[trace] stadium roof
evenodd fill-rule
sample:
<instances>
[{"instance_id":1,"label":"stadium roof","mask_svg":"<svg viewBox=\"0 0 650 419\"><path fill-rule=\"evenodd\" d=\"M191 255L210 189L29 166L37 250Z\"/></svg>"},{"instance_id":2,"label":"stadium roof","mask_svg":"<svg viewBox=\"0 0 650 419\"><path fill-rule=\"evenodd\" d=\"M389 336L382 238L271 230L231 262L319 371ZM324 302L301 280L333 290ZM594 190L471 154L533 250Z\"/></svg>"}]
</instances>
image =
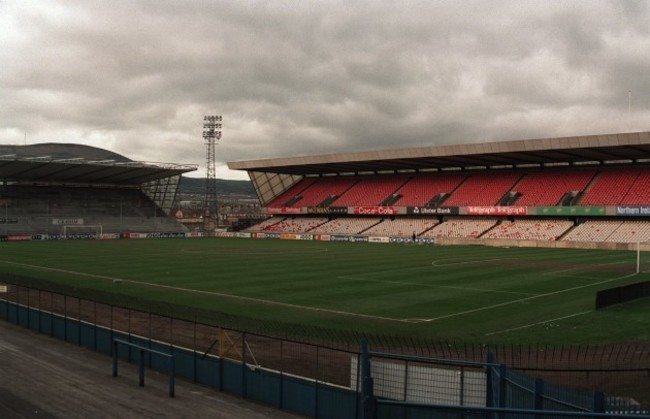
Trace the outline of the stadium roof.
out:
<instances>
[{"instance_id":1,"label":"stadium roof","mask_svg":"<svg viewBox=\"0 0 650 419\"><path fill-rule=\"evenodd\" d=\"M169 177L196 170L197 166L166 163L154 163L127 161L103 160L91 160L83 157L55 158L50 156L28 157L19 157L13 154L0 155L0 180L7 181L78 183L85 184L138 185L152 181Z\"/></svg>"},{"instance_id":2,"label":"stadium roof","mask_svg":"<svg viewBox=\"0 0 650 419\"><path fill-rule=\"evenodd\" d=\"M591 162L595 164L614 163L650 163L650 132L627 133L524 140L460 145L436 146L416 148L307 156L233 162L227 163L230 169L257 172L297 175L308 175L338 173L352 173L417 170L483 167L492 168L510 167L549 166L564 164L570 165Z\"/></svg>"}]
</instances>

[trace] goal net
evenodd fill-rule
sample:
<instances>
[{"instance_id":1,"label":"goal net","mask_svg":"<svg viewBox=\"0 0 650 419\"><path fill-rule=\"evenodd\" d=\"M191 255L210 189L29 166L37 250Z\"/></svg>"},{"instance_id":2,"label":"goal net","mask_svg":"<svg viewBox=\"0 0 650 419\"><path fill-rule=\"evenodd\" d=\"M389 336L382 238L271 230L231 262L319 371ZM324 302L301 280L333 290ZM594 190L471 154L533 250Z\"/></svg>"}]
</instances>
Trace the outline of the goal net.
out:
<instances>
[{"instance_id":1,"label":"goal net","mask_svg":"<svg viewBox=\"0 0 650 419\"><path fill-rule=\"evenodd\" d=\"M103 233L102 225L66 225L62 227L62 235L67 239L100 239Z\"/></svg>"}]
</instances>

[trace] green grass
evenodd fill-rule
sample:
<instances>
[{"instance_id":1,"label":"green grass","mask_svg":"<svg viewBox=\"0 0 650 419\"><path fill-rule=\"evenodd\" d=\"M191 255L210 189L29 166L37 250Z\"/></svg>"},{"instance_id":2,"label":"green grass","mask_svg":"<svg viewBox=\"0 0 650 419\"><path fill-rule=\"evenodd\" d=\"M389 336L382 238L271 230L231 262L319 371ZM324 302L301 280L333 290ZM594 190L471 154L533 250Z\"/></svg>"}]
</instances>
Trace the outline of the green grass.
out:
<instances>
[{"instance_id":1,"label":"green grass","mask_svg":"<svg viewBox=\"0 0 650 419\"><path fill-rule=\"evenodd\" d=\"M650 298L599 311L594 311L595 291L650 279L650 274L633 275L636 259L635 252L559 249L422 246L414 245L231 239L192 239L188 240L139 240L0 243L0 271L53 280L79 289L86 288L217 311L260 321L272 321L289 325L320 326L328 329L425 337L437 339L489 343L595 343L650 340Z\"/></svg>"}]
</instances>

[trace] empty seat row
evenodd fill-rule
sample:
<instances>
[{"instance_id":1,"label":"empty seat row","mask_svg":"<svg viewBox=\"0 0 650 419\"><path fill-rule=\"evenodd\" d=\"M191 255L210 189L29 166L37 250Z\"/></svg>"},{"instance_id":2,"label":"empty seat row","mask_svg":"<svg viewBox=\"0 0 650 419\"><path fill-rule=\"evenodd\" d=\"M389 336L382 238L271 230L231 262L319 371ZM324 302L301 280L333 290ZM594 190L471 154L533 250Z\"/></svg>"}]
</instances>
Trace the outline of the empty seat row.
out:
<instances>
[{"instance_id":1,"label":"empty seat row","mask_svg":"<svg viewBox=\"0 0 650 419\"><path fill-rule=\"evenodd\" d=\"M361 179L350 188L331 204L333 206L356 206L371 205L375 206L379 205L390 196L403 184L409 179L404 176L395 176L383 177L373 177Z\"/></svg>"},{"instance_id":2,"label":"empty seat row","mask_svg":"<svg viewBox=\"0 0 650 419\"><path fill-rule=\"evenodd\" d=\"M320 225L327 222L327 218L321 217L304 217L288 218L274 217L268 220L267 220L262 223L248 229L250 231L257 231L287 233L302 233L307 232Z\"/></svg>"},{"instance_id":3,"label":"empty seat row","mask_svg":"<svg viewBox=\"0 0 650 419\"><path fill-rule=\"evenodd\" d=\"M369 217L346 217L344 218L337 218L319 226L310 231L311 233L322 234L347 234L351 235L360 234L372 226L380 222L381 218Z\"/></svg>"},{"instance_id":4,"label":"empty seat row","mask_svg":"<svg viewBox=\"0 0 650 419\"><path fill-rule=\"evenodd\" d=\"M386 219L365 231L364 234L371 235L393 237L410 237L414 234L417 236L437 225L440 222L435 218L429 218L420 217L416 218L406 218Z\"/></svg>"},{"instance_id":5,"label":"empty seat row","mask_svg":"<svg viewBox=\"0 0 650 419\"><path fill-rule=\"evenodd\" d=\"M575 191L582 191L594 176L596 171L592 169L577 170L557 169L552 170L533 172L526 175L513 189L522 196L516 201L516 205L527 206L552 206L559 205L562 198L568 193Z\"/></svg>"},{"instance_id":6,"label":"empty seat row","mask_svg":"<svg viewBox=\"0 0 650 419\"><path fill-rule=\"evenodd\" d=\"M587 221L575 226L573 221L565 219L536 219L498 220L493 218L451 217L441 223L436 217L407 217L394 219L373 217L342 217L332 220L322 217L304 217L286 218L274 216L247 230L256 231L290 233L336 234L347 235L363 234L369 236L400 237L410 237L414 234L421 237L474 238L549 241L561 240L570 241L634 243L638 242L650 242L650 221L595 220Z\"/></svg>"},{"instance_id":7,"label":"empty seat row","mask_svg":"<svg viewBox=\"0 0 650 419\"><path fill-rule=\"evenodd\" d=\"M7 219L5 232L31 234L61 234L65 225L89 225L102 226L102 233L137 232L153 232L157 231L174 232L184 232L188 229L166 213L139 189L133 188L64 187L48 186L4 185L0 189L0 199L4 204L2 217Z\"/></svg>"},{"instance_id":8,"label":"empty seat row","mask_svg":"<svg viewBox=\"0 0 650 419\"><path fill-rule=\"evenodd\" d=\"M569 241L604 242L632 243L639 242L646 242L650 241L650 222L646 221L632 221L610 220L598 220L596 221L587 221L582 223L571 230L563 239Z\"/></svg>"},{"instance_id":9,"label":"empty seat row","mask_svg":"<svg viewBox=\"0 0 650 419\"><path fill-rule=\"evenodd\" d=\"M494 219L478 218L459 218L451 218L422 234L425 237L444 237L459 238L463 237L468 238L476 238L492 227L498 222Z\"/></svg>"},{"instance_id":10,"label":"empty seat row","mask_svg":"<svg viewBox=\"0 0 650 419\"><path fill-rule=\"evenodd\" d=\"M496 226L481 237L483 238L500 239L525 240L554 241L561 237L563 234L573 226L573 222L568 220L546 219L524 219L526 220L505 221Z\"/></svg>"},{"instance_id":11,"label":"empty seat row","mask_svg":"<svg viewBox=\"0 0 650 419\"><path fill-rule=\"evenodd\" d=\"M508 194L517 194L518 198L508 205L531 206L557 206L567 193L576 192L577 205L650 205L650 168L628 168L600 168L550 169L529 171L475 172L444 172L407 175L347 176L320 178L306 178L294 185L271 202L268 207L341 206L375 206L383 204L401 206L424 206L442 195L446 197L441 206L487 206L496 205Z\"/></svg>"}]
</instances>

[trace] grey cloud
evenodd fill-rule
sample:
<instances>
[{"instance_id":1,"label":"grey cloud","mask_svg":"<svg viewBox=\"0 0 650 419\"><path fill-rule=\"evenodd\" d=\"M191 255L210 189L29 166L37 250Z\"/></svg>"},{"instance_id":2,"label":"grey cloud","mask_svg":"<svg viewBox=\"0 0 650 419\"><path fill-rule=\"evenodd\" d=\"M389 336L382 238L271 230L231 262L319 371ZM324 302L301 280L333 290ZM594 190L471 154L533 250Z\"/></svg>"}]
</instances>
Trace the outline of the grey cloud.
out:
<instances>
[{"instance_id":1,"label":"grey cloud","mask_svg":"<svg viewBox=\"0 0 650 419\"><path fill-rule=\"evenodd\" d=\"M609 132L631 128L644 131L650 104L647 50L650 46L649 9L646 2L624 1L584 2L486 1L364 1L282 2L248 1L180 2L175 0L94 2L81 1L51 1L36 8L17 0L0 2L0 59L4 63L0 76L0 144L20 143L26 131L34 141L80 142L107 148L135 159L203 164L202 115L216 113L224 115L224 135L217 151L219 162L283 156ZM627 90L633 91L633 112L627 118ZM242 176L224 171L223 176Z\"/></svg>"}]
</instances>

